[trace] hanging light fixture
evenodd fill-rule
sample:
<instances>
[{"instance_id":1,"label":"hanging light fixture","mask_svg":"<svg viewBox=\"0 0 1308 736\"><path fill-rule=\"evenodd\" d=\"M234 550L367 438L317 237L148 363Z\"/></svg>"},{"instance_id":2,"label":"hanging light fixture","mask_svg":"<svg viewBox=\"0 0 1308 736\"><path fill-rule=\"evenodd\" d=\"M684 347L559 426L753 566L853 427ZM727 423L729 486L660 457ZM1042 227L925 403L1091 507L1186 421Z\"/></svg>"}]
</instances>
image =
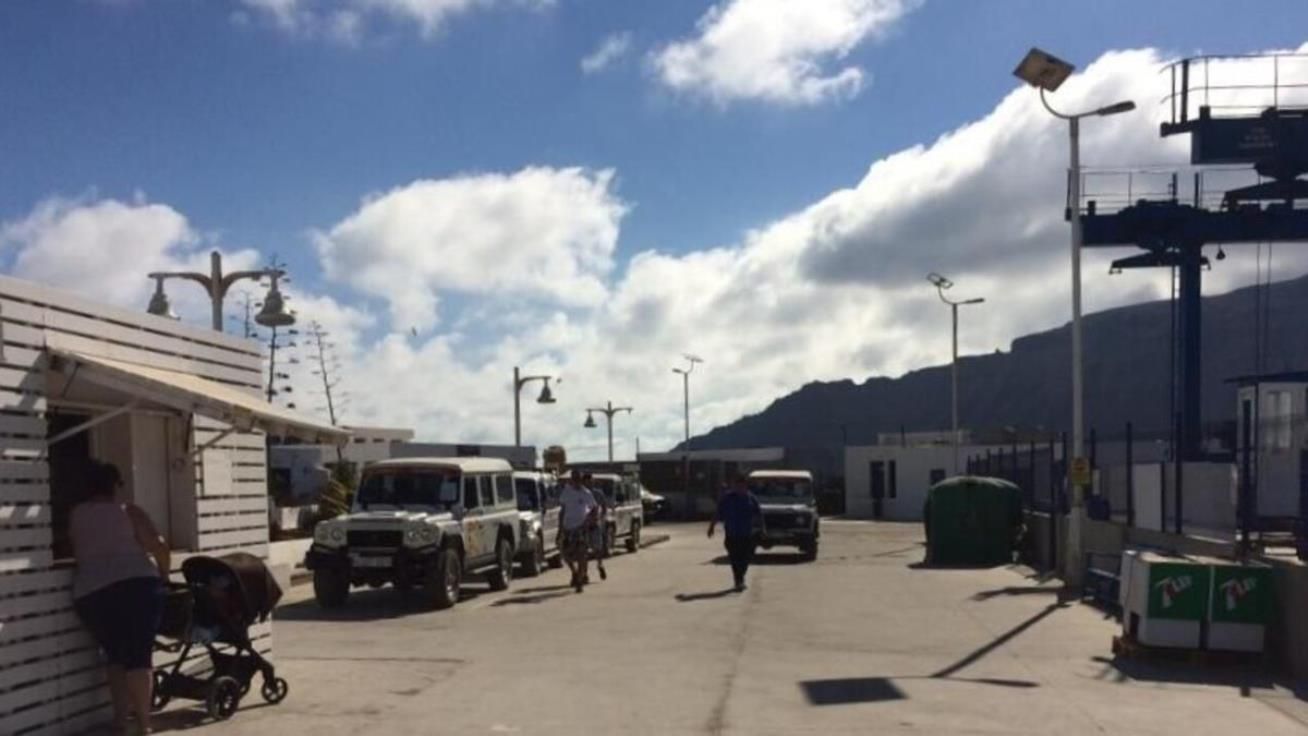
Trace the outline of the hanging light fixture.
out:
<instances>
[{"instance_id":1,"label":"hanging light fixture","mask_svg":"<svg viewBox=\"0 0 1308 736\"><path fill-rule=\"evenodd\" d=\"M262 308L254 320L259 324L266 327L284 327L295 323L295 317L285 309L285 300L278 287L278 275L273 273L269 290L264 299Z\"/></svg>"},{"instance_id":2,"label":"hanging light fixture","mask_svg":"<svg viewBox=\"0 0 1308 736\"><path fill-rule=\"evenodd\" d=\"M584 428L594 428L596 425L594 421L593 416L589 411L587 414L587 418L583 425Z\"/></svg>"},{"instance_id":3,"label":"hanging light fixture","mask_svg":"<svg viewBox=\"0 0 1308 736\"><path fill-rule=\"evenodd\" d=\"M544 379L544 384L542 390L537 400L537 403L544 404L550 404L557 403L553 396L549 384L548 379Z\"/></svg>"},{"instance_id":4,"label":"hanging light fixture","mask_svg":"<svg viewBox=\"0 0 1308 736\"><path fill-rule=\"evenodd\" d=\"M164 275L152 275L156 282L156 289L150 300L147 310L150 314L176 320L180 318L173 310L164 289Z\"/></svg>"}]
</instances>

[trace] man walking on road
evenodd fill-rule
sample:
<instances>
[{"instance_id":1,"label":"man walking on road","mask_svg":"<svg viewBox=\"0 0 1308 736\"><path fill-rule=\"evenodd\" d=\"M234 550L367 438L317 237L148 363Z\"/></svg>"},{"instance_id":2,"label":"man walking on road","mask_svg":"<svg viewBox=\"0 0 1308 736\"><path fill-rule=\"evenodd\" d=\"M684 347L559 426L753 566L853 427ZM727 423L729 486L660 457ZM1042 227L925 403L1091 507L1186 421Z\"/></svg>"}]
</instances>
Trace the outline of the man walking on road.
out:
<instances>
[{"instance_id":1,"label":"man walking on road","mask_svg":"<svg viewBox=\"0 0 1308 736\"><path fill-rule=\"evenodd\" d=\"M746 590L745 577L754 553L755 541L754 533L755 521L763 519L759 503L750 491L744 477L737 477L730 490L723 495L719 502L717 512L708 529L707 536L712 539L718 521L723 524L725 535L724 545L731 563L736 593Z\"/></svg>"},{"instance_id":2,"label":"man walking on road","mask_svg":"<svg viewBox=\"0 0 1308 736\"><path fill-rule=\"evenodd\" d=\"M594 524L598 509L598 505L592 493L581 484L581 474L574 470L559 497L560 509L560 532L559 547L563 558L572 574L571 583L577 593L582 592L584 585L588 583L589 535L590 527Z\"/></svg>"},{"instance_id":3,"label":"man walking on road","mask_svg":"<svg viewBox=\"0 0 1308 736\"><path fill-rule=\"evenodd\" d=\"M607 580L607 572L603 561L611 552L608 545L607 526L611 500L603 489L597 487L591 474L585 473L582 479L582 487L591 493L597 504L596 518L592 525L589 537L591 549L601 580Z\"/></svg>"}]
</instances>

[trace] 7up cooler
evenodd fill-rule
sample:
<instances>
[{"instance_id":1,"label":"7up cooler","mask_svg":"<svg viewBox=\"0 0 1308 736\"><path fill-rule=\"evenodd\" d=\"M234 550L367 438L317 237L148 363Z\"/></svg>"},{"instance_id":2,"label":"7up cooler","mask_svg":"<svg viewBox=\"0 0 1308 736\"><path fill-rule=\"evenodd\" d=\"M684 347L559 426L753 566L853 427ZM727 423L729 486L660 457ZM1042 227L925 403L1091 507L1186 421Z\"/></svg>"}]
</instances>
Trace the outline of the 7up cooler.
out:
<instances>
[{"instance_id":1,"label":"7up cooler","mask_svg":"<svg viewBox=\"0 0 1308 736\"><path fill-rule=\"evenodd\" d=\"M1127 634L1140 643L1151 646L1196 649L1201 648L1208 611L1212 569L1209 565L1184 557L1164 556L1153 552L1129 550L1123 554L1121 590L1124 629Z\"/></svg>"},{"instance_id":2,"label":"7up cooler","mask_svg":"<svg viewBox=\"0 0 1308 736\"><path fill-rule=\"evenodd\" d=\"M1212 580L1209 608L1208 648L1216 650L1255 652L1263 651L1266 628L1275 612L1274 580L1272 568L1264 566L1239 565L1233 562L1214 560L1212 564Z\"/></svg>"}]
</instances>

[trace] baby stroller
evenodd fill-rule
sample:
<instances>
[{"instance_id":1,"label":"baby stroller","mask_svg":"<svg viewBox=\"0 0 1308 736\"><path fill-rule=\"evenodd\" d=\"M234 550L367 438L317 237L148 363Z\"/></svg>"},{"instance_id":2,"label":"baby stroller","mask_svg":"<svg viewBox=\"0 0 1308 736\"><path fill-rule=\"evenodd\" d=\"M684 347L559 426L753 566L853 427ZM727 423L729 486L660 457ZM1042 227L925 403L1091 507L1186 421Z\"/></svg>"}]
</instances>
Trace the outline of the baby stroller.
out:
<instances>
[{"instance_id":1,"label":"baby stroller","mask_svg":"<svg viewBox=\"0 0 1308 736\"><path fill-rule=\"evenodd\" d=\"M250 688L255 672L262 675L261 696L270 704L280 703L287 695L288 683L276 675L274 666L253 649L247 629L256 622L266 620L282 595L282 591L262 561L256 556L244 553L233 553L217 557L197 556L186 560L181 567L185 583L170 585L159 633L164 640L156 643L156 651L179 653L175 664L154 670L153 706L158 711L175 698L203 701L211 718L225 720L231 717ZM197 645L204 646L213 668L202 676L182 672L192 648ZM225 645L230 651L219 651L218 645ZM199 663L191 662L193 672Z\"/></svg>"}]
</instances>

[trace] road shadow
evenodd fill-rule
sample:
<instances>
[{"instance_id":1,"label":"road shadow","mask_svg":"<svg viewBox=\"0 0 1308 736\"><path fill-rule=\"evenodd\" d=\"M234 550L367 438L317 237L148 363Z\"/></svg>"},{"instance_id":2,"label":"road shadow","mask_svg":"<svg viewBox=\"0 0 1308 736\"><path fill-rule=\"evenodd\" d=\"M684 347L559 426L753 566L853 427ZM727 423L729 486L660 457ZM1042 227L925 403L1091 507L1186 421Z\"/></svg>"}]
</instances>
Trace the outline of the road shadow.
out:
<instances>
[{"instance_id":1,"label":"road shadow","mask_svg":"<svg viewBox=\"0 0 1308 736\"><path fill-rule=\"evenodd\" d=\"M1222 665L1218 664L1196 664L1179 660L1144 660L1120 656L1110 657L1097 656L1091 659L1105 667L1098 678L1121 683L1132 681L1157 683L1227 687L1237 690L1242 697L1251 697L1256 690L1269 694L1278 690L1292 694L1299 700L1308 702L1308 683L1296 683L1276 676L1253 664Z\"/></svg>"},{"instance_id":2,"label":"road shadow","mask_svg":"<svg viewBox=\"0 0 1308 736\"><path fill-rule=\"evenodd\" d=\"M313 598L279 606L274 613L275 620L296 621L367 621L393 619L428 613L434 610L421 587L401 592L390 585L379 588L352 589L349 599L343 607L335 609L323 609ZM464 604L490 592L488 586L475 584L461 587L459 603Z\"/></svg>"},{"instance_id":3,"label":"road shadow","mask_svg":"<svg viewBox=\"0 0 1308 736\"><path fill-rule=\"evenodd\" d=\"M558 584L560 585L539 586L527 588L521 588L514 591L513 595L520 596L558 591L566 591L571 589L571 586L566 584Z\"/></svg>"},{"instance_id":4,"label":"road shadow","mask_svg":"<svg viewBox=\"0 0 1308 736\"><path fill-rule=\"evenodd\" d=\"M881 702L907 699L905 693L894 684L891 679L882 677L862 677L801 681L799 685L810 704L816 706L845 705L859 703Z\"/></svg>"},{"instance_id":5,"label":"road shadow","mask_svg":"<svg viewBox=\"0 0 1308 736\"><path fill-rule=\"evenodd\" d=\"M679 602L690 602L717 599L727 597L737 593L734 588L728 588L718 591L699 593L680 593L675 595L675 599Z\"/></svg>"},{"instance_id":6,"label":"road shadow","mask_svg":"<svg viewBox=\"0 0 1308 736\"><path fill-rule=\"evenodd\" d=\"M500 607L518 605L526 605L539 604L554 599L572 595L571 590L568 586L561 586L565 590L557 590L535 594L517 595L499 600L491 604L492 607Z\"/></svg>"},{"instance_id":7,"label":"road shadow","mask_svg":"<svg viewBox=\"0 0 1308 736\"><path fill-rule=\"evenodd\" d=\"M924 560L908 563L907 567L912 570L943 571L971 571L990 570L1002 567L1006 567L1009 563L977 564L948 564L930 563Z\"/></svg>"},{"instance_id":8,"label":"road shadow","mask_svg":"<svg viewBox=\"0 0 1308 736\"><path fill-rule=\"evenodd\" d=\"M979 648L968 654L956 662L934 673L929 677L939 679L952 678L954 674L973 664L1017 637L1044 619L1061 609L1069 608L1070 604L1060 601L1056 601Z\"/></svg>"},{"instance_id":9,"label":"road shadow","mask_svg":"<svg viewBox=\"0 0 1308 736\"><path fill-rule=\"evenodd\" d=\"M751 560L751 565L773 566L801 564L811 562L811 559L802 553L789 553L757 552ZM726 555L721 555L712 559L704 564L721 565L730 565L730 558Z\"/></svg>"},{"instance_id":10,"label":"road shadow","mask_svg":"<svg viewBox=\"0 0 1308 736\"><path fill-rule=\"evenodd\" d=\"M1009 586L1003 588L981 591L971 596L971 600L980 602L989 600L996 597L1007 597L1037 595L1056 595L1060 601L1064 600L1065 589L1061 587L1039 586Z\"/></svg>"},{"instance_id":11,"label":"road shadow","mask_svg":"<svg viewBox=\"0 0 1308 736\"><path fill-rule=\"evenodd\" d=\"M151 719L152 732L157 733L180 732L219 723L208 715L203 703L197 702L189 705L176 707L152 714ZM242 713L272 706L258 697L251 698L247 696L232 717L240 718Z\"/></svg>"}]
</instances>

